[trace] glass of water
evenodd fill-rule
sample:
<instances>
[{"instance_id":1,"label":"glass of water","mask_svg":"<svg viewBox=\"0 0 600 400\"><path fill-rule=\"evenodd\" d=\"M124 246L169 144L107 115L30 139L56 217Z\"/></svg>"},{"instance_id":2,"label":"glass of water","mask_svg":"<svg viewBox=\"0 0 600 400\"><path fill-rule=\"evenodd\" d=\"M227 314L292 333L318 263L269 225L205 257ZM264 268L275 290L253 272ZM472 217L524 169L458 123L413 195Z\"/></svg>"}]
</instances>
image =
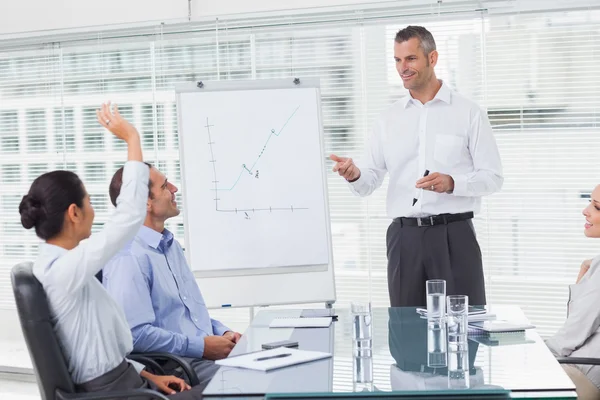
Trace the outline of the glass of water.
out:
<instances>
[{"instance_id":1,"label":"glass of water","mask_svg":"<svg viewBox=\"0 0 600 400\"><path fill-rule=\"evenodd\" d=\"M456 351L448 351L448 389L466 389L470 388L469 358L468 346L464 350Z\"/></svg>"},{"instance_id":2,"label":"glass of water","mask_svg":"<svg viewBox=\"0 0 600 400\"><path fill-rule=\"evenodd\" d=\"M428 320L437 319L442 319L445 315L445 308L446 286L446 280L427 280L426 283L427 305L427 316Z\"/></svg>"},{"instance_id":3,"label":"glass of water","mask_svg":"<svg viewBox=\"0 0 600 400\"><path fill-rule=\"evenodd\" d=\"M371 304L367 302L362 303L354 302L351 304L351 308L353 328L353 336L354 348L357 354L361 356L370 356L372 347L372 313Z\"/></svg>"},{"instance_id":4,"label":"glass of water","mask_svg":"<svg viewBox=\"0 0 600 400\"><path fill-rule=\"evenodd\" d=\"M355 355L353 358L353 367L354 371L353 378L353 391L356 392L369 391L373 391L373 360L371 356L367 356Z\"/></svg>"},{"instance_id":5,"label":"glass of water","mask_svg":"<svg viewBox=\"0 0 600 400\"><path fill-rule=\"evenodd\" d=\"M440 320L434 320L428 321L427 332L427 352L428 350L427 366L433 368L441 368L447 366L446 352L447 352L447 334L444 319Z\"/></svg>"},{"instance_id":6,"label":"glass of water","mask_svg":"<svg viewBox=\"0 0 600 400\"><path fill-rule=\"evenodd\" d=\"M468 325L468 296L464 295L453 295L447 297L447 319L448 341L449 348L453 350L463 350L467 347Z\"/></svg>"}]
</instances>

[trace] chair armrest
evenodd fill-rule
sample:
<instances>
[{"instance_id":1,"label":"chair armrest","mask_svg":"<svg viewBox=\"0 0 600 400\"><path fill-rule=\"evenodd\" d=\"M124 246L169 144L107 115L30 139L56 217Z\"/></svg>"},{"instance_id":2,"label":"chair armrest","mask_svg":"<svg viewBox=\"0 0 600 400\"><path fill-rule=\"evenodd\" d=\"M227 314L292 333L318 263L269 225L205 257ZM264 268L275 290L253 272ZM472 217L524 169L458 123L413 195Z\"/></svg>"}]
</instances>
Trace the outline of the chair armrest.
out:
<instances>
[{"instance_id":1,"label":"chair armrest","mask_svg":"<svg viewBox=\"0 0 600 400\"><path fill-rule=\"evenodd\" d=\"M159 359L164 359L172 361L178 364L182 368L183 372L187 375L189 382L192 387L198 385L200 382L198 377L196 373L188 361L181 357L173 354L168 353L156 352L151 352L147 353L132 353L127 357L137 361L134 357L140 356L154 360Z\"/></svg>"},{"instance_id":2,"label":"chair armrest","mask_svg":"<svg viewBox=\"0 0 600 400\"><path fill-rule=\"evenodd\" d=\"M164 369L154 360L142 354L131 354L127 356L129 359L140 363L144 365L148 368L150 372L156 375L166 375Z\"/></svg>"},{"instance_id":3,"label":"chair armrest","mask_svg":"<svg viewBox=\"0 0 600 400\"><path fill-rule=\"evenodd\" d=\"M166 396L158 392L148 389L131 389L131 390L100 392L65 393L59 390L56 391L56 398L59 400L106 400L118 398L130 398L137 397L152 398L162 400L170 400Z\"/></svg>"},{"instance_id":4,"label":"chair armrest","mask_svg":"<svg viewBox=\"0 0 600 400\"><path fill-rule=\"evenodd\" d=\"M600 365L600 358L593 358L573 357L558 357L557 360L560 364L566 364L587 365Z\"/></svg>"}]
</instances>

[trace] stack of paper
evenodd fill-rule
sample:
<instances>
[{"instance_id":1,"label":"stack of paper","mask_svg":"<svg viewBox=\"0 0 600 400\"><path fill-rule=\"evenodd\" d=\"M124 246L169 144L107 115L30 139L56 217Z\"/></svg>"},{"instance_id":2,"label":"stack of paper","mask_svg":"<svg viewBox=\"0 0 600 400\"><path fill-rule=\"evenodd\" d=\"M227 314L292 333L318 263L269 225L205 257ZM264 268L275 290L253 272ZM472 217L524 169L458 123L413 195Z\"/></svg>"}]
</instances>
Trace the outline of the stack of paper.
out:
<instances>
[{"instance_id":1,"label":"stack of paper","mask_svg":"<svg viewBox=\"0 0 600 400\"><path fill-rule=\"evenodd\" d=\"M486 309L481 307L469 306L468 321L471 322L484 321L496 319L496 315L487 311ZM417 313L423 318L427 318L427 310L423 308L417 308Z\"/></svg>"},{"instance_id":2,"label":"stack of paper","mask_svg":"<svg viewBox=\"0 0 600 400\"><path fill-rule=\"evenodd\" d=\"M485 313L475 314L469 314L468 319L469 322L478 322L482 321L495 320L497 316L493 313L487 312L483 312Z\"/></svg>"},{"instance_id":3,"label":"stack of paper","mask_svg":"<svg viewBox=\"0 0 600 400\"><path fill-rule=\"evenodd\" d=\"M268 371L289 366L300 364L331 357L330 353L300 350L282 347L275 349L250 353L238 356L231 357L221 360L215 361L215 363L222 366L243 368L264 371Z\"/></svg>"}]
</instances>

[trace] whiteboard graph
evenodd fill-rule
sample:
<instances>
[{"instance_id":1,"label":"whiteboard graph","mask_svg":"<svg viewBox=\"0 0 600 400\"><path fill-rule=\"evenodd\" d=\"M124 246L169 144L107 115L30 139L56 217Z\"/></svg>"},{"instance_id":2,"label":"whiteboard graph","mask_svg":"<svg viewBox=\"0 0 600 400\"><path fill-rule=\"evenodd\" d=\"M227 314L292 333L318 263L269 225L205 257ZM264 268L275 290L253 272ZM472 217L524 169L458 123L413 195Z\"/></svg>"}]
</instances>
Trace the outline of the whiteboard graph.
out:
<instances>
[{"instance_id":1,"label":"whiteboard graph","mask_svg":"<svg viewBox=\"0 0 600 400\"><path fill-rule=\"evenodd\" d=\"M293 266L320 266L329 264L329 226L319 110L317 90L313 88L292 88L288 89L268 89L234 90L182 93L180 98L182 159L184 170L184 182L182 189L184 195L187 243L195 269L216 270L260 269Z\"/></svg>"},{"instance_id":2,"label":"whiteboard graph","mask_svg":"<svg viewBox=\"0 0 600 400\"><path fill-rule=\"evenodd\" d=\"M250 218L249 213L262 212L266 211L270 212L283 211L295 212L309 209L306 207L299 207L292 204L288 206L271 206L259 208L219 208L219 202L220 198L219 192L230 192L234 190L243 177L248 177L251 179L260 179L260 172L257 165L265 153L270 142L273 137L279 137L283 132L300 107L298 105L279 130L271 129L263 146L256 158L251 164L242 163L239 174L233 183L224 185L219 181L217 170L217 161L214 148L217 144L211 134L211 128L214 128L207 116L205 127L208 137L208 144L210 151L210 158L209 163L212 163L213 178L212 182L214 187L210 189L214 192L215 210L219 212L226 212L243 213L246 219Z\"/></svg>"}]
</instances>

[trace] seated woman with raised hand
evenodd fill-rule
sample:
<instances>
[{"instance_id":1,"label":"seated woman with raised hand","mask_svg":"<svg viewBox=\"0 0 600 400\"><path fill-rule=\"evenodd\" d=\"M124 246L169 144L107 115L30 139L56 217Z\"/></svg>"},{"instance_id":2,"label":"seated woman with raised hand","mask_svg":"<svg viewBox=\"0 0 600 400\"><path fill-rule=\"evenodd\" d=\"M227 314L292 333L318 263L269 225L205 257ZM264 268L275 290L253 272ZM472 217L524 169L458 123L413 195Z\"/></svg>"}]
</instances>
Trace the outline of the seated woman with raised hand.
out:
<instances>
[{"instance_id":1,"label":"seated woman with raised hand","mask_svg":"<svg viewBox=\"0 0 600 400\"><path fill-rule=\"evenodd\" d=\"M592 259L583 262L575 284L569 286L570 295L568 305L567 318L563 325L546 343L550 349L555 355L565 357L585 357L600 358L600 255ZM586 365L562 365L575 384L579 399L600 399L600 366ZM600 184L592 191L590 203L582 212L586 219L584 234L588 237L600 239Z\"/></svg>"},{"instance_id":2,"label":"seated woman with raised hand","mask_svg":"<svg viewBox=\"0 0 600 400\"><path fill-rule=\"evenodd\" d=\"M156 376L143 370L144 366L126 359L133 346L131 333L123 312L95 277L104 266L137 232L145 219L148 194L149 168L143 161L139 134L131 124L121 117L115 106L113 114L106 103L97 113L99 123L128 144L128 161L124 167L122 191L117 201L116 212L100 232L91 235L94 212L84 185L77 175L68 171L54 171L38 176L19 205L22 225L27 229L34 228L38 237L44 240L33 268L34 275L41 283L47 295L55 329L66 359L70 373L78 391L87 392L121 390L148 387L144 377L151 382L151 387L169 394L176 394L169 386L175 386L181 391L191 389L183 380L170 376ZM191 398L195 396L193 390L175 395Z\"/></svg>"}]
</instances>

